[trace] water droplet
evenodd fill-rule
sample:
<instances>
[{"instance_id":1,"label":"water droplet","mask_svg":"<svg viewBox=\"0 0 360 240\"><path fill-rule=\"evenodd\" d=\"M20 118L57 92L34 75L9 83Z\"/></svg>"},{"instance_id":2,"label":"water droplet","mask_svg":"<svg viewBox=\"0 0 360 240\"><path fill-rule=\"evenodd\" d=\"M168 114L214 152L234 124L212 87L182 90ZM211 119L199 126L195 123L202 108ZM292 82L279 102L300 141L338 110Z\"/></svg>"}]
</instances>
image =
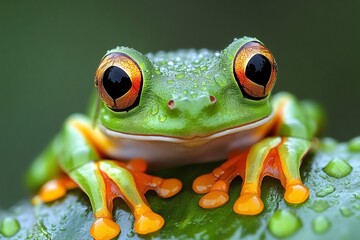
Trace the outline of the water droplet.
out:
<instances>
[{"instance_id":1,"label":"water droplet","mask_svg":"<svg viewBox=\"0 0 360 240\"><path fill-rule=\"evenodd\" d=\"M204 65L200 67L200 69L201 71L205 71L207 68L208 67Z\"/></svg>"},{"instance_id":2,"label":"water droplet","mask_svg":"<svg viewBox=\"0 0 360 240\"><path fill-rule=\"evenodd\" d=\"M175 83L174 82L174 80L171 79L166 82L169 84Z\"/></svg>"},{"instance_id":3,"label":"water droplet","mask_svg":"<svg viewBox=\"0 0 360 240\"><path fill-rule=\"evenodd\" d=\"M175 64L171 61L170 61L167 63L169 66L173 66Z\"/></svg>"},{"instance_id":4,"label":"water droplet","mask_svg":"<svg viewBox=\"0 0 360 240\"><path fill-rule=\"evenodd\" d=\"M356 137L351 140L350 141L348 144L348 150L354 152L360 152L360 136L359 136L357 137Z\"/></svg>"},{"instance_id":5,"label":"water droplet","mask_svg":"<svg viewBox=\"0 0 360 240\"><path fill-rule=\"evenodd\" d=\"M323 169L325 173L326 173L330 176L337 178L342 178L348 175L352 171L352 167L344 160L339 158L334 158L336 159L331 160Z\"/></svg>"},{"instance_id":6,"label":"water droplet","mask_svg":"<svg viewBox=\"0 0 360 240\"><path fill-rule=\"evenodd\" d=\"M215 82L220 86L223 87L227 85L227 81L226 77L222 74L216 74L214 77Z\"/></svg>"},{"instance_id":7,"label":"water droplet","mask_svg":"<svg viewBox=\"0 0 360 240\"><path fill-rule=\"evenodd\" d=\"M312 227L315 233L323 233L327 231L331 226L331 223L326 217L322 216L318 216L312 223Z\"/></svg>"},{"instance_id":8,"label":"water droplet","mask_svg":"<svg viewBox=\"0 0 360 240\"><path fill-rule=\"evenodd\" d=\"M206 86L206 82L204 81L202 81L201 84L202 86Z\"/></svg>"},{"instance_id":9,"label":"water droplet","mask_svg":"<svg viewBox=\"0 0 360 240\"><path fill-rule=\"evenodd\" d=\"M301 228L302 224L300 219L293 213L286 210L277 210L271 217L269 221L268 228L272 235L273 235L280 238L287 237L292 235Z\"/></svg>"},{"instance_id":10,"label":"water droplet","mask_svg":"<svg viewBox=\"0 0 360 240\"><path fill-rule=\"evenodd\" d=\"M151 113L152 115L156 115L157 114L159 110L158 106L153 106L151 109Z\"/></svg>"},{"instance_id":11,"label":"water droplet","mask_svg":"<svg viewBox=\"0 0 360 240\"><path fill-rule=\"evenodd\" d=\"M196 82L193 87L196 88L198 87L198 84Z\"/></svg>"},{"instance_id":12,"label":"water droplet","mask_svg":"<svg viewBox=\"0 0 360 240\"><path fill-rule=\"evenodd\" d=\"M342 216L347 217L349 217L353 215L354 214L352 210L350 208L346 207L341 207L340 210L340 214L341 212Z\"/></svg>"},{"instance_id":13,"label":"water droplet","mask_svg":"<svg viewBox=\"0 0 360 240\"><path fill-rule=\"evenodd\" d=\"M335 187L331 185L328 185L326 186L320 191L316 193L316 196L319 197L324 197L334 192L335 191Z\"/></svg>"},{"instance_id":14,"label":"water droplet","mask_svg":"<svg viewBox=\"0 0 360 240\"><path fill-rule=\"evenodd\" d=\"M176 74L175 77L179 79L183 78L184 76L184 74L180 73L181 74Z\"/></svg>"},{"instance_id":15,"label":"water droplet","mask_svg":"<svg viewBox=\"0 0 360 240\"><path fill-rule=\"evenodd\" d=\"M154 72L156 73L154 74L160 75L161 73L160 69L159 68L155 68Z\"/></svg>"},{"instance_id":16,"label":"water droplet","mask_svg":"<svg viewBox=\"0 0 360 240\"><path fill-rule=\"evenodd\" d=\"M360 194L356 193L354 195L356 199L360 200Z\"/></svg>"},{"instance_id":17,"label":"water droplet","mask_svg":"<svg viewBox=\"0 0 360 240\"><path fill-rule=\"evenodd\" d=\"M337 141L331 138L324 138L323 140L322 138L320 145L320 149L324 151L329 152L333 151L336 147L338 143L337 142Z\"/></svg>"},{"instance_id":18,"label":"water droplet","mask_svg":"<svg viewBox=\"0 0 360 240\"><path fill-rule=\"evenodd\" d=\"M321 200L315 200L312 205L313 206L310 206L311 209L317 212L322 212L329 208L330 206L328 202L324 200L320 199Z\"/></svg>"},{"instance_id":19,"label":"water droplet","mask_svg":"<svg viewBox=\"0 0 360 240\"><path fill-rule=\"evenodd\" d=\"M187 95L188 93L187 89L186 91L185 89L183 92L184 95Z\"/></svg>"},{"instance_id":20,"label":"water droplet","mask_svg":"<svg viewBox=\"0 0 360 240\"><path fill-rule=\"evenodd\" d=\"M5 218L2 222L0 229L0 232L6 237L11 237L15 235L20 229L20 225L16 218L10 217L5 217Z\"/></svg>"},{"instance_id":21,"label":"water droplet","mask_svg":"<svg viewBox=\"0 0 360 240\"><path fill-rule=\"evenodd\" d=\"M163 114L161 115L159 115L159 121L161 122L165 122L167 118L167 115Z\"/></svg>"}]
</instances>

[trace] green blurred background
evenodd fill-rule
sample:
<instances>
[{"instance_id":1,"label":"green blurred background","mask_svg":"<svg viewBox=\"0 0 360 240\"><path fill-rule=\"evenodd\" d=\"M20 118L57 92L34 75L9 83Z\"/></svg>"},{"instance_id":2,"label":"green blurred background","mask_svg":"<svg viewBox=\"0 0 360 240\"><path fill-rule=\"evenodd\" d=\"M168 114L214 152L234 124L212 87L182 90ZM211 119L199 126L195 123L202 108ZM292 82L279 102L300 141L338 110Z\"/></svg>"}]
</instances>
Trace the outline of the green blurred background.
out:
<instances>
[{"instance_id":1,"label":"green blurred background","mask_svg":"<svg viewBox=\"0 0 360 240\"><path fill-rule=\"evenodd\" d=\"M160 50L168 50L182 48L207 48L219 50L227 46L235 37L247 36L255 36L264 41L276 57L279 67L278 81L275 91L285 90L295 93L298 97L314 99L322 103L327 108L329 119L325 135L343 141L360 134L360 118L359 103L360 79L359 75L360 63L360 2L356 0L350 1L329 0L325 1L257 1L168 1L164 0L140 1L87 1L83 0L71 1L18 1L2 0L0 4L0 17L1 121L0 144L1 148L0 167L0 208L6 208L27 195L22 180L26 170L31 161L45 146L60 128L63 121L69 114L84 111L93 86L94 73L100 59L106 50L118 45L127 45L145 53Z\"/></svg>"}]
</instances>

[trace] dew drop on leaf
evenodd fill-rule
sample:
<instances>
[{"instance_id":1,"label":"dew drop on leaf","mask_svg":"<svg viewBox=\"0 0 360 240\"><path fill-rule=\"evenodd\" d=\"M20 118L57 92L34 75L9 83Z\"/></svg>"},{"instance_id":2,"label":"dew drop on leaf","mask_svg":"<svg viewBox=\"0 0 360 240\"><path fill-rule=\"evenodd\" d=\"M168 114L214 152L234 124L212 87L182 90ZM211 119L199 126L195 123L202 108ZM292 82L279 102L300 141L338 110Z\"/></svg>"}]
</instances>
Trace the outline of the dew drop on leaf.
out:
<instances>
[{"instance_id":1,"label":"dew drop on leaf","mask_svg":"<svg viewBox=\"0 0 360 240\"><path fill-rule=\"evenodd\" d=\"M271 234L275 236L280 238L287 237L292 235L301 228L302 224L300 219L293 213L289 211L285 210L277 210L271 217L269 221L268 228Z\"/></svg>"}]
</instances>

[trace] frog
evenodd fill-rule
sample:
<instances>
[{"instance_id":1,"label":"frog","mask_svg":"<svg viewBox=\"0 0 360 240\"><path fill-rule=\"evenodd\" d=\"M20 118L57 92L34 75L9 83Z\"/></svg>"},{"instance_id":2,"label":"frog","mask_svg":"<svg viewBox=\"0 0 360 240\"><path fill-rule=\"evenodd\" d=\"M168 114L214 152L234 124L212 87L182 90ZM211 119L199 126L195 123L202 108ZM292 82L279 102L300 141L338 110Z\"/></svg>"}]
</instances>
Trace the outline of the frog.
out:
<instances>
[{"instance_id":1,"label":"frog","mask_svg":"<svg viewBox=\"0 0 360 240\"><path fill-rule=\"evenodd\" d=\"M174 197L182 188L182 182L175 178L166 179L147 174L147 169L169 168L189 164L204 164L208 162L226 160L211 172L195 178L192 186L194 193L203 194L199 201L199 206L205 209L218 208L229 201L229 186L234 178L242 177L242 186L240 195L233 206L233 212L243 215L258 215L264 210L264 204L261 198L261 184L265 176L277 178L285 189L284 198L288 204L301 204L309 198L309 190L302 181L300 173L301 162L313 146L323 121L323 113L318 104L310 101L300 101L293 94L285 92L271 94L276 82L278 67L273 55L263 42L254 37L242 37L235 40L221 51L186 49L172 51L143 54L132 48L121 46L108 51L101 60L95 74L95 90L87 114L73 114L66 120L61 130L47 147L34 161L27 176L29 186L39 191L32 201L36 204L52 202L63 197L72 189L79 188L88 196L93 211L94 219L89 231L94 239L112 239L120 233L120 227L114 220L112 214L114 198L122 198L130 208L134 217L134 231L139 234L149 234L160 230L164 224L164 218L152 210L144 194L149 190L155 191L160 198Z\"/></svg>"}]
</instances>

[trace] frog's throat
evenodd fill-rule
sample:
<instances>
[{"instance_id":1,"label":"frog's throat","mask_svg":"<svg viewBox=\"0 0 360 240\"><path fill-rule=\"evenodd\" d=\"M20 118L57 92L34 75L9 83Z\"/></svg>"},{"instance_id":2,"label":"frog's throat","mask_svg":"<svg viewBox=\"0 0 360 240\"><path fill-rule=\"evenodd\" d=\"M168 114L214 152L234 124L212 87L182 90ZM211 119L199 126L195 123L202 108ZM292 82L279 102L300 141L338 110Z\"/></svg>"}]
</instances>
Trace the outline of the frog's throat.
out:
<instances>
[{"instance_id":1,"label":"frog's throat","mask_svg":"<svg viewBox=\"0 0 360 240\"><path fill-rule=\"evenodd\" d=\"M274 111L272 111L271 114L266 117L248 124L242 125L235 127L223 130L209 135L196 136L188 137L175 137L159 135L146 135L123 133L119 132L109 129L102 125L100 125L101 131L106 135L111 138L120 139L124 139L136 141L161 142L168 142L182 144L189 146L198 146L215 139L222 138L222 137L243 132L249 132L256 131L257 129L261 132L266 129L268 130L270 124L274 118Z\"/></svg>"}]
</instances>

